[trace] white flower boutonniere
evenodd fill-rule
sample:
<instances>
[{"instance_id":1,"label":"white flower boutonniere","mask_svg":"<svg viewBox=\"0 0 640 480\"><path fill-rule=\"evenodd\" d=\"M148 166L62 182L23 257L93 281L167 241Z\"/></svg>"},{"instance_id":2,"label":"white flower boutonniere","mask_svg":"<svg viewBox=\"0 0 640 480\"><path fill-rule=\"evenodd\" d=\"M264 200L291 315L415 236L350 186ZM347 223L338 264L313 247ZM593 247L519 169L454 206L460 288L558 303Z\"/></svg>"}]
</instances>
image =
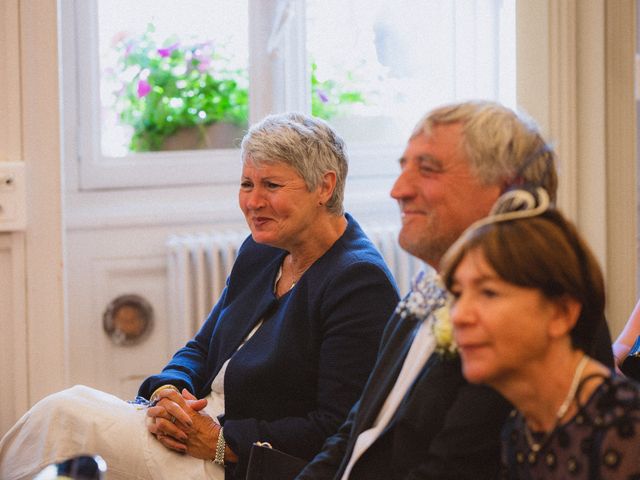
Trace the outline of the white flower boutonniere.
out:
<instances>
[{"instance_id":1,"label":"white flower boutonniere","mask_svg":"<svg viewBox=\"0 0 640 480\"><path fill-rule=\"evenodd\" d=\"M453 328L450 313L450 303L448 300L446 305L434 312L435 320L432 325L433 332L436 340L436 351L445 357L452 358L457 355L457 346L453 334Z\"/></svg>"},{"instance_id":2,"label":"white flower boutonniere","mask_svg":"<svg viewBox=\"0 0 640 480\"><path fill-rule=\"evenodd\" d=\"M454 358L457 354L457 348L453 335L453 328L450 315L451 298L435 271L420 271L412 283L411 293L397 305L396 314L404 318L410 315L419 320L428 320L436 344L435 351L445 358Z\"/></svg>"}]
</instances>

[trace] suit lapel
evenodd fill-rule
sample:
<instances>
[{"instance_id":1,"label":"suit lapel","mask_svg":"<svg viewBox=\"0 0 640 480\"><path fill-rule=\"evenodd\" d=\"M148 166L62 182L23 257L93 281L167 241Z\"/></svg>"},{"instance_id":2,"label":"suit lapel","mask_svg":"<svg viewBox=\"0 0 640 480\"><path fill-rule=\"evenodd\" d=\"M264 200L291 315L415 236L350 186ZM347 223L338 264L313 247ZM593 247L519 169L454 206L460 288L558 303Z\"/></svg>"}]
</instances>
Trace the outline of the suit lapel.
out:
<instances>
[{"instance_id":1,"label":"suit lapel","mask_svg":"<svg viewBox=\"0 0 640 480\"><path fill-rule=\"evenodd\" d=\"M392 339L379 354L379 360L369 379L361 405L360 418L356 427L358 434L372 426L397 379L417 331L419 323L415 318L410 317L400 321L390 337Z\"/></svg>"}]
</instances>

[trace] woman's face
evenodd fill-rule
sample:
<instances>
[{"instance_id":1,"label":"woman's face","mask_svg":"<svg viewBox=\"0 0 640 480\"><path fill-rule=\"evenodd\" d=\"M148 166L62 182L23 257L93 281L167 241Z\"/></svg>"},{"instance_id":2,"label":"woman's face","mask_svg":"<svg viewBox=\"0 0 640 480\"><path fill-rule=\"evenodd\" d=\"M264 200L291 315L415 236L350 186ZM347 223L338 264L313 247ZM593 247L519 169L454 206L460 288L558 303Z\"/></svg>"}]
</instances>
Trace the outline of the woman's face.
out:
<instances>
[{"instance_id":1,"label":"woman's face","mask_svg":"<svg viewBox=\"0 0 640 480\"><path fill-rule=\"evenodd\" d=\"M258 167L249 160L244 163L239 194L239 204L255 241L284 249L289 251L312 238L312 227L319 214L327 211L318 205L323 198L320 188L310 193L302 177L291 167L283 163L265 164Z\"/></svg>"},{"instance_id":2,"label":"woman's face","mask_svg":"<svg viewBox=\"0 0 640 480\"><path fill-rule=\"evenodd\" d=\"M455 299L451 312L455 338L462 358L464 375L471 383L484 383L498 388L505 382L519 377L525 370L544 358L562 312L556 303L548 300L539 289L516 286L501 279L487 262L480 248L466 253L454 273L451 289Z\"/></svg>"}]
</instances>

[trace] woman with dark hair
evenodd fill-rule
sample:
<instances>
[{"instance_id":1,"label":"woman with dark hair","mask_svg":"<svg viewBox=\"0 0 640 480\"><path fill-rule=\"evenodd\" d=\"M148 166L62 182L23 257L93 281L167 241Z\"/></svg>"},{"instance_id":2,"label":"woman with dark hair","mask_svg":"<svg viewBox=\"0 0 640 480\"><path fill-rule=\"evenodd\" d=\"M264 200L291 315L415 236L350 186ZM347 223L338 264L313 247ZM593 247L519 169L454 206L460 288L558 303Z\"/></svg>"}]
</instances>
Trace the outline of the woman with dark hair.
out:
<instances>
[{"instance_id":1,"label":"woman with dark hair","mask_svg":"<svg viewBox=\"0 0 640 480\"><path fill-rule=\"evenodd\" d=\"M451 315L455 339L463 362L463 374L469 382L491 385L516 407L505 426L502 437L503 476L510 479L551 478L616 479L640 478L640 385L617 375L589 355L594 351L595 334L605 321L604 311L605 301L603 278L594 256L573 225L551 206L545 191L539 188L531 191L521 190L510 191L500 197L490 216L473 224L448 252L443 261L443 278L454 299Z\"/></svg>"},{"instance_id":2,"label":"woman with dark hair","mask_svg":"<svg viewBox=\"0 0 640 480\"><path fill-rule=\"evenodd\" d=\"M80 453L97 453L107 461L109 479L244 478L252 443L262 441L299 458L310 459L319 451L326 437L336 432L359 395L373 365L382 330L398 299L395 283L382 258L353 217L344 212L343 201L348 159L343 141L326 122L310 116L295 113L269 116L249 129L241 144L242 170L239 185L239 206L252 233L241 247L223 293L197 334L178 351L160 373L144 380L137 395L151 401L146 409L85 386L76 386L45 398L24 415L0 442L0 479L31 478L43 465Z\"/></svg>"}]
</instances>

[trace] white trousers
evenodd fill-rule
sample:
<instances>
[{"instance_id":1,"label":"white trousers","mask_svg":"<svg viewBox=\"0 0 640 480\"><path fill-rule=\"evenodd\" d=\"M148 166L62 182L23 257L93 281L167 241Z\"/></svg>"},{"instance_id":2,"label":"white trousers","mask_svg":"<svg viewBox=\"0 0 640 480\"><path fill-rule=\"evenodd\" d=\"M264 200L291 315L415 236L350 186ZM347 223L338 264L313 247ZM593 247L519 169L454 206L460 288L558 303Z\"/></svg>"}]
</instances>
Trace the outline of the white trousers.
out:
<instances>
[{"instance_id":1,"label":"white trousers","mask_svg":"<svg viewBox=\"0 0 640 480\"><path fill-rule=\"evenodd\" d=\"M114 396L85 386L75 386L45 398L32 407L10 430L0 441L0 479L13 480L31 479L48 464L58 462L77 455L99 455L107 462L107 476L108 480L185 479L203 479L224 480L224 470L213 462L201 460L169 450L146 430L146 411Z\"/></svg>"}]
</instances>

